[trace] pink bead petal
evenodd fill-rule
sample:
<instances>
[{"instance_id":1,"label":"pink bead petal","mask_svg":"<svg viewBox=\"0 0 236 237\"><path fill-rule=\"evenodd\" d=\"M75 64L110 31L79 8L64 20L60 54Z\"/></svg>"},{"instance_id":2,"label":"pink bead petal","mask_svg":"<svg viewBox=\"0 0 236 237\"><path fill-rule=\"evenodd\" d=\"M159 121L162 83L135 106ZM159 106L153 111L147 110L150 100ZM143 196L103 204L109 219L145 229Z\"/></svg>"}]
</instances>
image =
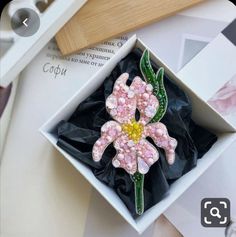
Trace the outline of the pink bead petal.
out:
<instances>
[{"instance_id":1,"label":"pink bead petal","mask_svg":"<svg viewBox=\"0 0 236 237\"><path fill-rule=\"evenodd\" d=\"M145 82L139 77L135 77L130 87L133 89L136 95L137 101L137 109L139 110L140 114L140 122L144 123L142 124L147 124L155 115L159 106L159 102L156 97L152 94L152 88L150 84L148 84Z\"/></svg>"},{"instance_id":2,"label":"pink bead petal","mask_svg":"<svg viewBox=\"0 0 236 237\"><path fill-rule=\"evenodd\" d=\"M116 81L113 90L112 94L107 98L106 103L106 107L109 113L112 117L115 120L121 123L126 123L133 119L134 119L135 115L136 107L136 100L134 92L126 85L126 83L129 77L129 73L123 73Z\"/></svg>"},{"instance_id":3,"label":"pink bead petal","mask_svg":"<svg viewBox=\"0 0 236 237\"><path fill-rule=\"evenodd\" d=\"M131 147L127 145L130 140L129 140L127 136L123 134L114 142L114 147L116 148L117 152L116 156L113 159L113 166L115 167L119 167L124 169L130 174L134 174L137 170L136 149L131 149L135 147L135 144ZM119 163L119 166L116 165Z\"/></svg>"},{"instance_id":4,"label":"pink bead petal","mask_svg":"<svg viewBox=\"0 0 236 237\"><path fill-rule=\"evenodd\" d=\"M98 162L101 159L104 152L108 145L110 144L121 135L121 131L122 131L120 124L114 121L108 121L102 126L101 131L101 136L95 143L93 147L92 152L93 160Z\"/></svg>"},{"instance_id":5,"label":"pink bead petal","mask_svg":"<svg viewBox=\"0 0 236 237\"><path fill-rule=\"evenodd\" d=\"M150 124L145 127L145 136L150 137L151 137L157 146L162 148L165 150L166 158L169 164L173 164L175 159L175 149L177 146L177 140L169 136L167 129L165 125L159 122L156 123Z\"/></svg>"},{"instance_id":6,"label":"pink bead petal","mask_svg":"<svg viewBox=\"0 0 236 237\"><path fill-rule=\"evenodd\" d=\"M138 163L138 169L140 173L144 174L148 172L150 166L154 164L159 158L159 156L158 152L154 146L145 139L142 139L136 146L137 157Z\"/></svg>"}]
</instances>

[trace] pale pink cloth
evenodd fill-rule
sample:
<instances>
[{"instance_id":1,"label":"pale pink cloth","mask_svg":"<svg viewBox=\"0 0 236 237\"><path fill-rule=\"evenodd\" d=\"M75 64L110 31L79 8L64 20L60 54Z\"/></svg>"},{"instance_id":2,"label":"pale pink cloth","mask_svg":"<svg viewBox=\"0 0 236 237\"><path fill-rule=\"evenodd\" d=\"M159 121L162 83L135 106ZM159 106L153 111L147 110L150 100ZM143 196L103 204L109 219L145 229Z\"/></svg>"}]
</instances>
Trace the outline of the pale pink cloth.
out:
<instances>
[{"instance_id":1,"label":"pale pink cloth","mask_svg":"<svg viewBox=\"0 0 236 237\"><path fill-rule=\"evenodd\" d=\"M220 113L223 115L231 115L236 113L236 75L234 75L234 77L223 86L208 102L211 105Z\"/></svg>"}]
</instances>

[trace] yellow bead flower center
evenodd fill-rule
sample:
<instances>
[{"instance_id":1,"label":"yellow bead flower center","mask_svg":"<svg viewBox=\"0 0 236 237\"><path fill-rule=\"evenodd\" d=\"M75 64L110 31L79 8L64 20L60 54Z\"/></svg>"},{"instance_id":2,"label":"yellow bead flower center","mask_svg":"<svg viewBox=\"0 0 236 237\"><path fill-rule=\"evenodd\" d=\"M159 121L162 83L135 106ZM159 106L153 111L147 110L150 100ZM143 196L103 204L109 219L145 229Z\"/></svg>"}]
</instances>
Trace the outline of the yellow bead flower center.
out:
<instances>
[{"instance_id":1,"label":"yellow bead flower center","mask_svg":"<svg viewBox=\"0 0 236 237\"><path fill-rule=\"evenodd\" d=\"M139 123L135 120L133 120L129 123L123 124L122 126L122 130L128 135L129 139L135 141L133 142L138 143L141 138L143 131L144 128L142 124Z\"/></svg>"}]
</instances>

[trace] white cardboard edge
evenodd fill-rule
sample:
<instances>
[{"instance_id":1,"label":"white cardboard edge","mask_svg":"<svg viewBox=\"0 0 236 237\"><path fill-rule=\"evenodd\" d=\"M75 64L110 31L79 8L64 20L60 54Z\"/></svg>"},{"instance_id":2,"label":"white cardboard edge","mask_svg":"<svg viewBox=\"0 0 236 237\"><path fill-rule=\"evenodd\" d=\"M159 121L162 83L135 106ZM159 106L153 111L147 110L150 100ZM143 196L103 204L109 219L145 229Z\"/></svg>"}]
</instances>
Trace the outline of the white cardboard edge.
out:
<instances>
[{"instance_id":1,"label":"white cardboard edge","mask_svg":"<svg viewBox=\"0 0 236 237\"><path fill-rule=\"evenodd\" d=\"M207 169L236 138L235 128L230 124L218 113L198 96L182 82L177 77L169 68L150 51L152 60L159 65L164 67L167 74L169 74L172 80L186 92L191 99L193 107L193 119L199 124L204 126L218 134L218 140L206 154L198 162L198 166L186 174L172 184L168 196L151 208L145 212L142 216L135 220L132 217L130 213L124 204L111 188L105 185L95 178L90 169L72 157L56 145L57 139L51 132L59 121L68 119L77 106L82 101L97 88L110 73L118 62L130 52L134 46L136 46L142 49L149 48L133 35L121 48L94 76L90 78L84 86L54 115L40 128L40 131L55 147L93 186L120 214L139 234L143 233L174 201L194 183L201 174L207 170Z\"/></svg>"},{"instance_id":2,"label":"white cardboard edge","mask_svg":"<svg viewBox=\"0 0 236 237\"><path fill-rule=\"evenodd\" d=\"M5 87L13 81L15 77L19 74L32 59L48 42L65 23L84 5L87 0L73 0L67 1L61 0L57 0L52 3L45 12L40 18L40 27L38 31L34 35L30 37L19 37L1 59L0 64L0 86Z\"/></svg>"}]
</instances>

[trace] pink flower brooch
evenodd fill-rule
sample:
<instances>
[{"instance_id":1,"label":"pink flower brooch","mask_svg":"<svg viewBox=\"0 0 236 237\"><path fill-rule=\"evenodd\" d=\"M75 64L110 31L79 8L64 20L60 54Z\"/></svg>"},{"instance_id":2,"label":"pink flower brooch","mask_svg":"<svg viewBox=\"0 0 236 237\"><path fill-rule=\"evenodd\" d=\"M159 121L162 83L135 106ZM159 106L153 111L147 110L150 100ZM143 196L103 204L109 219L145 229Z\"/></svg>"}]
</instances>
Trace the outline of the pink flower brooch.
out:
<instances>
[{"instance_id":1,"label":"pink flower brooch","mask_svg":"<svg viewBox=\"0 0 236 237\"><path fill-rule=\"evenodd\" d=\"M117 168L124 168L130 175L134 182L135 192L135 201L136 213L140 215L144 212L144 198L143 194L144 176L149 170L150 166L154 164L158 160L159 156L157 149L145 138L150 137L157 146L164 149L167 161L170 165L174 163L175 157L175 149L177 145L177 141L168 135L167 128L163 123L159 122L164 115L168 104L167 97L163 82L164 71L161 67L155 75L151 65L149 57L149 51L145 50L140 61L140 68L145 81L143 81L140 77L136 76L129 87L126 83L129 77L129 73L123 73L115 82L112 94L106 99L106 107L108 112L114 120L109 121L104 124L101 129L101 136L94 144L92 153L94 161L100 161L105 150L112 142L117 152L112 161L113 166ZM139 112L139 121L136 120L136 115L137 109Z\"/></svg>"}]
</instances>

